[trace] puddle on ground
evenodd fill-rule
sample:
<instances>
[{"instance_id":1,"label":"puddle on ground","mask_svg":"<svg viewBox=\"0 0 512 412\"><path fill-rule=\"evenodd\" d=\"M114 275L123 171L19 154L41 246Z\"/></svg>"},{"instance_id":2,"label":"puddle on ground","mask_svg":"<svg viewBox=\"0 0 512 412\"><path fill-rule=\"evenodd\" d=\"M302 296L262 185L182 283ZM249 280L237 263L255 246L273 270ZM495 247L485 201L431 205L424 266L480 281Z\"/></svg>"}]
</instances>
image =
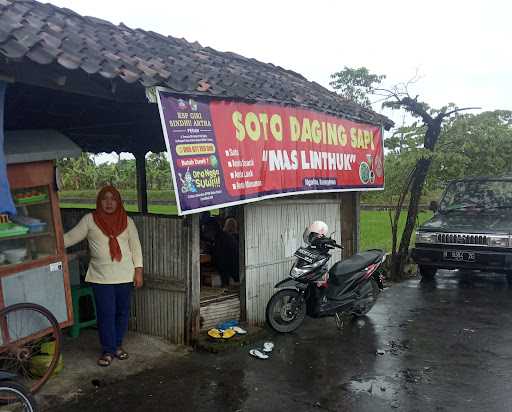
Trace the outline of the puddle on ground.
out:
<instances>
[{"instance_id":1,"label":"puddle on ground","mask_svg":"<svg viewBox=\"0 0 512 412\"><path fill-rule=\"evenodd\" d=\"M398 384L390 381L390 377L380 376L364 379L353 379L346 385L346 389L356 394L365 394L387 400L391 400L395 399L399 389Z\"/></svg>"}]
</instances>

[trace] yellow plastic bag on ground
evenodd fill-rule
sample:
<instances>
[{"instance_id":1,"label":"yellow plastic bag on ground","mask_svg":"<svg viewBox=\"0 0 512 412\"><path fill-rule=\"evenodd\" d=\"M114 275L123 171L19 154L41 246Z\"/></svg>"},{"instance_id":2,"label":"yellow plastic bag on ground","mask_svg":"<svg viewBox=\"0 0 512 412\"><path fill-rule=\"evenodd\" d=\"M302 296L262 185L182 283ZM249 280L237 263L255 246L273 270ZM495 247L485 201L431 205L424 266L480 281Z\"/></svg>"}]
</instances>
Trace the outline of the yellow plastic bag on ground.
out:
<instances>
[{"instance_id":1,"label":"yellow plastic bag on ground","mask_svg":"<svg viewBox=\"0 0 512 412\"><path fill-rule=\"evenodd\" d=\"M49 342L45 342L41 344L41 354L33 356L30 360L30 373L36 376L43 376L47 370L53 358L55 351L55 344L54 340ZM58 374L63 368L63 364L62 353L59 357L56 367L52 374L53 377Z\"/></svg>"}]
</instances>

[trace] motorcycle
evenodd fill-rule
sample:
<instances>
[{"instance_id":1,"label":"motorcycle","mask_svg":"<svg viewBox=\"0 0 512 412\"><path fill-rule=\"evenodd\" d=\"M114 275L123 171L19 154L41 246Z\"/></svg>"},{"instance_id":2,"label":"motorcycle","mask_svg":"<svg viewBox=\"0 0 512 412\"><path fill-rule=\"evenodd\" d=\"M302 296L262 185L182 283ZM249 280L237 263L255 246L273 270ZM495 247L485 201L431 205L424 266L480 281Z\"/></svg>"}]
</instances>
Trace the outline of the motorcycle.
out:
<instances>
[{"instance_id":1,"label":"motorcycle","mask_svg":"<svg viewBox=\"0 0 512 412\"><path fill-rule=\"evenodd\" d=\"M336 248L343 249L335 240L322 234L316 233L307 228L303 236L307 246L299 248L294 254L296 259L292 266L288 278L276 284L275 288L280 289L270 299L266 308L266 321L276 332L287 333L296 330L302 323L307 315L314 318L334 315L338 328L342 328L347 316L364 316L372 309L383 287L382 266L385 259L384 251L375 249L355 254L349 258L337 262L328 270L328 263L331 257L331 251ZM327 232L327 226L324 222L314 222L310 228L319 223L324 224L322 232Z\"/></svg>"},{"instance_id":2,"label":"motorcycle","mask_svg":"<svg viewBox=\"0 0 512 412\"><path fill-rule=\"evenodd\" d=\"M16 375L2 370L0 370L0 410L3 411L35 412L39 411L37 403L34 397L30 392L29 389L19 382L18 383Z\"/></svg>"}]
</instances>

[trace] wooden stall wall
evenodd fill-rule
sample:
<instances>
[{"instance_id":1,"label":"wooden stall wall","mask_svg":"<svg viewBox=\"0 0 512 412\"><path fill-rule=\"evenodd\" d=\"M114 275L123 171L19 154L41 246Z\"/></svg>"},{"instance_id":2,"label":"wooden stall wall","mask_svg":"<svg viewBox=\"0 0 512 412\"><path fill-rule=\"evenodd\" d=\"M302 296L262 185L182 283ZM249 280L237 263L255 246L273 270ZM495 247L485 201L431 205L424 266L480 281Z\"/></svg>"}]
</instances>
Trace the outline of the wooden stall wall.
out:
<instances>
[{"instance_id":1,"label":"wooden stall wall","mask_svg":"<svg viewBox=\"0 0 512 412\"><path fill-rule=\"evenodd\" d=\"M132 214L131 216L137 226L142 246L144 262L144 287L134 293L130 325L130 329L149 335L161 337L177 344L190 344L199 332L199 224L197 216L185 219L158 215L150 215ZM81 209L62 209L64 227L68 229L74 226L83 215L89 211Z\"/></svg>"},{"instance_id":2,"label":"wooden stall wall","mask_svg":"<svg viewBox=\"0 0 512 412\"><path fill-rule=\"evenodd\" d=\"M294 197L286 199L275 199L246 205L244 209L245 265L245 277L244 281L246 292L241 305L245 305L247 321L251 324L263 324L265 320L265 307L272 294L275 292L274 285L287 277L293 260L293 254L297 248L303 244L302 237L304 229L315 220L323 220L328 224L330 231L334 232L334 237L339 243L341 236L341 197L337 195ZM332 258L333 262L341 258L341 252L335 251Z\"/></svg>"}]
</instances>

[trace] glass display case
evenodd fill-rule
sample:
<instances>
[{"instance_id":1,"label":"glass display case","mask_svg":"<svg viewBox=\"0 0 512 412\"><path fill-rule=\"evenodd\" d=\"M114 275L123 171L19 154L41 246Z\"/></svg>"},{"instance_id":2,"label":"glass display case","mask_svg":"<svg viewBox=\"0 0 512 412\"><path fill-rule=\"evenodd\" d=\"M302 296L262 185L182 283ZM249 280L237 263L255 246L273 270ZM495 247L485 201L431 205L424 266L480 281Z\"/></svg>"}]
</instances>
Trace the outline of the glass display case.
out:
<instances>
[{"instance_id":1,"label":"glass display case","mask_svg":"<svg viewBox=\"0 0 512 412\"><path fill-rule=\"evenodd\" d=\"M7 164L7 172L11 191L17 212L15 216L0 215L0 290L2 295L0 299L0 308L14 303L27 302L40 304L51 311L63 327L71 324L72 320L71 297L67 261L63 241L63 233L55 181L54 161L41 161L39 162Z\"/></svg>"},{"instance_id":2,"label":"glass display case","mask_svg":"<svg viewBox=\"0 0 512 412\"><path fill-rule=\"evenodd\" d=\"M50 196L47 187L40 186L30 188L18 189L12 192L18 214L13 217L4 216L0 225L0 267L35 261L57 255L57 251Z\"/></svg>"}]
</instances>

